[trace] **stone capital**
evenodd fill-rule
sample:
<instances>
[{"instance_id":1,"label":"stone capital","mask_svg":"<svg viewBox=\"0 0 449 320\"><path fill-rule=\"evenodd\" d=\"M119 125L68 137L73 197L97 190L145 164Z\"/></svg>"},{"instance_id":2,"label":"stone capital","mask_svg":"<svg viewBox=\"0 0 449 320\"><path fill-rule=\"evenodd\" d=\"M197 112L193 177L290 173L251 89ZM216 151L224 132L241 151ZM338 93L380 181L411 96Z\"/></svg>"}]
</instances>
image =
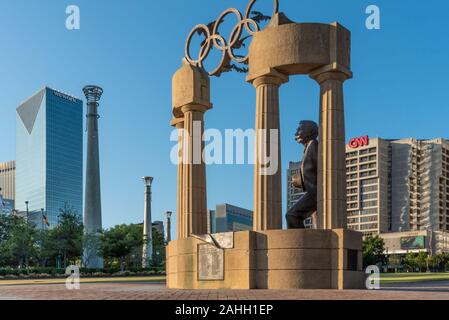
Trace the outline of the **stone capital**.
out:
<instances>
[{"instance_id":1,"label":"stone capital","mask_svg":"<svg viewBox=\"0 0 449 320\"><path fill-rule=\"evenodd\" d=\"M179 129L183 129L184 127L184 118L173 118L170 122L170 124L171 126L176 128Z\"/></svg>"},{"instance_id":2,"label":"stone capital","mask_svg":"<svg viewBox=\"0 0 449 320\"><path fill-rule=\"evenodd\" d=\"M335 63L316 69L310 73L310 77L315 80L320 84L324 83L326 81L331 80L335 80L343 82L347 80L352 78L353 74L350 70L336 63Z\"/></svg>"},{"instance_id":3,"label":"stone capital","mask_svg":"<svg viewBox=\"0 0 449 320\"><path fill-rule=\"evenodd\" d=\"M286 83L289 81L289 77L287 75L283 74L272 68L268 68L252 74L247 75L246 81L252 84L256 87L266 84L272 84L280 86L281 84Z\"/></svg>"},{"instance_id":4,"label":"stone capital","mask_svg":"<svg viewBox=\"0 0 449 320\"><path fill-rule=\"evenodd\" d=\"M173 114L175 118L182 118L183 116L182 108L187 105L201 105L203 109L209 109L213 106L210 101L210 80L208 74L203 69L189 64L184 61L181 68L174 74L172 81L172 104Z\"/></svg>"},{"instance_id":5,"label":"stone capital","mask_svg":"<svg viewBox=\"0 0 449 320\"><path fill-rule=\"evenodd\" d=\"M212 108L212 104L209 105L209 106L201 104L189 104L185 105L180 108L183 114L194 111L195 112L199 112L204 113L208 110Z\"/></svg>"}]
</instances>

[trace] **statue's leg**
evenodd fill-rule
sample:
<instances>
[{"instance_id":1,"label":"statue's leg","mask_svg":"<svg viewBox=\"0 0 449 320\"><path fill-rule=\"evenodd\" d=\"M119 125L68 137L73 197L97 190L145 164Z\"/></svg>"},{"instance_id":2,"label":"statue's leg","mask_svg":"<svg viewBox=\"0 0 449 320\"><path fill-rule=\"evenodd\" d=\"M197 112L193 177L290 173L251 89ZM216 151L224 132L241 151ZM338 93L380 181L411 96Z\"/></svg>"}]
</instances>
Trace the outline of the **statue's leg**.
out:
<instances>
[{"instance_id":1,"label":"statue's leg","mask_svg":"<svg viewBox=\"0 0 449 320\"><path fill-rule=\"evenodd\" d=\"M304 221L308 218L315 212L316 208L316 199L309 193L304 193L295 205L288 211L286 215L287 225L288 229L305 229Z\"/></svg>"}]
</instances>

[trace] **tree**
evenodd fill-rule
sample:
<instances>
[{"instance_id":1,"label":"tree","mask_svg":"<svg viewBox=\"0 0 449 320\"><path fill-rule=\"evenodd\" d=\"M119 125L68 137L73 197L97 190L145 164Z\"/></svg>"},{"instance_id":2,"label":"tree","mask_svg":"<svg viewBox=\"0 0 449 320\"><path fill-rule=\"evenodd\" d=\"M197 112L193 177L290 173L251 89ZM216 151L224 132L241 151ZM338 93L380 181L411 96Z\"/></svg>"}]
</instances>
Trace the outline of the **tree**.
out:
<instances>
[{"instance_id":1,"label":"tree","mask_svg":"<svg viewBox=\"0 0 449 320\"><path fill-rule=\"evenodd\" d=\"M363 258L364 268L371 265L382 264L385 262L385 258L384 254L385 248L384 240L380 237L376 235L375 237L370 236L366 238L363 242Z\"/></svg>"},{"instance_id":2,"label":"tree","mask_svg":"<svg viewBox=\"0 0 449 320\"><path fill-rule=\"evenodd\" d=\"M100 251L105 259L106 264L112 267L118 263L122 272L127 264L129 267L133 262L135 263L139 256L137 252L142 250L143 240L143 229L142 225L130 224L132 225L119 225L103 232L100 245Z\"/></svg>"},{"instance_id":3,"label":"tree","mask_svg":"<svg viewBox=\"0 0 449 320\"><path fill-rule=\"evenodd\" d=\"M15 267L28 267L37 260L37 232L34 228L30 227L24 218L17 216L6 216L2 215L1 219L0 236L2 240L0 243L0 251L2 263L3 264Z\"/></svg>"},{"instance_id":4,"label":"tree","mask_svg":"<svg viewBox=\"0 0 449 320\"><path fill-rule=\"evenodd\" d=\"M418 268L417 259L417 254L415 253L407 253L403 261L403 265L409 269L410 269L413 271L414 271Z\"/></svg>"},{"instance_id":5,"label":"tree","mask_svg":"<svg viewBox=\"0 0 449 320\"><path fill-rule=\"evenodd\" d=\"M0 265L4 266L11 265L11 259L8 240L10 239L13 226L13 221L12 216L2 213L0 213Z\"/></svg>"},{"instance_id":6,"label":"tree","mask_svg":"<svg viewBox=\"0 0 449 320\"><path fill-rule=\"evenodd\" d=\"M434 263L434 268L435 268L439 271L445 271L447 263L449 266L449 253L440 253L433 257Z\"/></svg>"},{"instance_id":7,"label":"tree","mask_svg":"<svg viewBox=\"0 0 449 320\"><path fill-rule=\"evenodd\" d=\"M428 253L426 252L420 252L418 253L408 253L404 259L403 264L410 269L412 269L412 271L416 271L418 268L421 273L425 270L428 270L430 266L431 260Z\"/></svg>"},{"instance_id":8,"label":"tree","mask_svg":"<svg viewBox=\"0 0 449 320\"><path fill-rule=\"evenodd\" d=\"M388 257L388 263L390 267L394 267L395 268L395 272L397 272L398 267L400 267L402 262L401 259L400 255L393 254Z\"/></svg>"},{"instance_id":9,"label":"tree","mask_svg":"<svg viewBox=\"0 0 449 320\"><path fill-rule=\"evenodd\" d=\"M74 264L81 259L82 251L83 230L84 230L83 224L81 220L81 216L70 206L66 203L63 208L59 209L60 213L58 217L59 222L57 227L50 232L49 239L54 244L50 244L49 248L58 252L58 254L62 259L64 269L70 264Z\"/></svg>"},{"instance_id":10,"label":"tree","mask_svg":"<svg viewBox=\"0 0 449 320\"><path fill-rule=\"evenodd\" d=\"M156 228L152 228L152 239L153 249L152 266L157 267L163 267L165 262L165 238L163 234L157 229Z\"/></svg>"}]
</instances>

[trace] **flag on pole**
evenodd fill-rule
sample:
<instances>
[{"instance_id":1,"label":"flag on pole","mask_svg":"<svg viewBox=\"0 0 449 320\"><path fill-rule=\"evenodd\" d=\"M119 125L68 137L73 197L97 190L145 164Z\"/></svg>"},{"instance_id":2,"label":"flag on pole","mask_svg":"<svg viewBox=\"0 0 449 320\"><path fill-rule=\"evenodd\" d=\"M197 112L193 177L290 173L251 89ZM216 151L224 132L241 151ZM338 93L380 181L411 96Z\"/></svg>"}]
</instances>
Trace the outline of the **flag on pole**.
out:
<instances>
[{"instance_id":1,"label":"flag on pole","mask_svg":"<svg viewBox=\"0 0 449 320\"><path fill-rule=\"evenodd\" d=\"M48 228L49 226L50 228L49 220L48 222L48 217L45 215L43 215L42 220Z\"/></svg>"}]
</instances>

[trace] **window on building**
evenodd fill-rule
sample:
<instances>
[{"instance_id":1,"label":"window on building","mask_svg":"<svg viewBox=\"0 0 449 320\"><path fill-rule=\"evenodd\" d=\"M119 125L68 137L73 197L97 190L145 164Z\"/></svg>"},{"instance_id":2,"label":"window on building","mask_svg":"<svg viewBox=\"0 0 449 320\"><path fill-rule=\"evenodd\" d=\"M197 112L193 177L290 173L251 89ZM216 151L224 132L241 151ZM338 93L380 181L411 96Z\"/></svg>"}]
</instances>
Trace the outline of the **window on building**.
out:
<instances>
[{"instance_id":1,"label":"window on building","mask_svg":"<svg viewBox=\"0 0 449 320\"><path fill-rule=\"evenodd\" d=\"M377 191L376 193L365 194L364 193L361 197L362 200L366 200L377 199L378 197Z\"/></svg>"},{"instance_id":2,"label":"window on building","mask_svg":"<svg viewBox=\"0 0 449 320\"><path fill-rule=\"evenodd\" d=\"M366 201L361 203L362 207L362 208L373 207L377 206L378 205L378 201L377 200L375 201Z\"/></svg>"},{"instance_id":3,"label":"window on building","mask_svg":"<svg viewBox=\"0 0 449 320\"><path fill-rule=\"evenodd\" d=\"M363 186L369 185L376 184L378 183L378 179L365 179L367 180L362 180L361 183L362 187Z\"/></svg>"},{"instance_id":4,"label":"window on building","mask_svg":"<svg viewBox=\"0 0 449 320\"><path fill-rule=\"evenodd\" d=\"M362 193L373 192L378 190L378 185L371 185L373 186L362 187L361 190Z\"/></svg>"}]
</instances>

